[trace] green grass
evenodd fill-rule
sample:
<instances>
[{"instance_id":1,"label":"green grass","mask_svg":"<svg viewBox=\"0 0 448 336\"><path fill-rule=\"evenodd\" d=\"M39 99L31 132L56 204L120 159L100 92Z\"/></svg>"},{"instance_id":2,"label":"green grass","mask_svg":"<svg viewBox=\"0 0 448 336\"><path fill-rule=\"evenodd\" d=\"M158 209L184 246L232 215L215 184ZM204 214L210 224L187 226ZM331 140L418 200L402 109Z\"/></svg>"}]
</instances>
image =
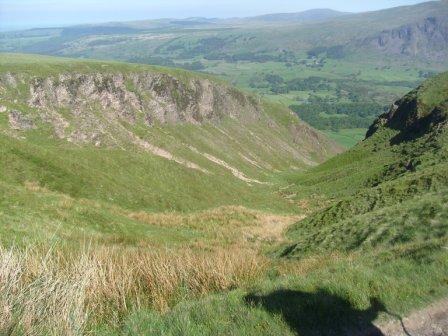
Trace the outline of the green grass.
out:
<instances>
[{"instance_id":1,"label":"green grass","mask_svg":"<svg viewBox=\"0 0 448 336\"><path fill-rule=\"evenodd\" d=\"M13 73L30 74L36 76L44 76L57 75L65 71L87 74L97 72L103 73L142 72L144 71L170 74L180 80L187 80L192 77L211 78L215 81L219 81L219 78L214 77L201 73L193 73L181 69L177 69L148 65L134 64L115 61L109 61L91 60L87 61L70 58L45 56L41 55L9 53L1 53L0 62L0 73L8 72ZM40 66L35 66L37 62Z\"/></svg>"},{"instance_id":2,"label":"green grass","mask_svg":"<svg viewBox=\"0 0 448 336\"><path fill-rule=\"evenodd\" d=\"M269 186L257 186L249 187L243 182L226 174L211 176L189 169L170 161L143 153L104 149L60 147L52 146L44 147L24 142L20 142L0 135L2 160L9 163L3 166L1 180L12 185L23 185L26 181L35 182L43 187L76 198L83 198L107 202L130 209L140 209L148 211L183 211L203 209L223 205L244 204L252 208L281 209L285 210L289 208L279 196L273 203L272 193Z\"/></svg>"},{"instance_id":3,"label":"green grass","mask_svg":"<svg viewBox=\"0 0 448 336\"><path fill-rule=\"evenodd\" d=\"M350 148L356 145L360 141L364 139L366 131L365 129L343 129L336 131L331 131L325 130L321 131L331 139L337 142L346 148Z\"/></svg>"},{"instance_id":4,"label":"green grass","mask_svg":"<svg viewBox=\"0 0 448 336\"><path fill-rule=\"evenodd\" d=\"M395 125L398 118L400 123L412 128L410 138L407 129L393 130L386 126L380 126L376 133L348 151L307 172L294 177L299 197L310 198L315 192L332 199L329 206L324 206L312 216L290 228L289 235L295 244L286 248L286 254L299 256L309 252L342 250L347 251L359 249L389 248L404 242L425 242L445 237L448 233L446 203L448 188L446 154L448 140L445 122L446 115L445 95L440 95L439 87L445 88L447 81L446 73L428 81L423 86L406 97L399 109L400 113L392 114L390 124ZM436 123L428 128L423 121L428 118L428 114L441 115ZM416 114L420 109L427 112ZM396 139L405 139L398 143Z\"/></svg>"}]
</instances>

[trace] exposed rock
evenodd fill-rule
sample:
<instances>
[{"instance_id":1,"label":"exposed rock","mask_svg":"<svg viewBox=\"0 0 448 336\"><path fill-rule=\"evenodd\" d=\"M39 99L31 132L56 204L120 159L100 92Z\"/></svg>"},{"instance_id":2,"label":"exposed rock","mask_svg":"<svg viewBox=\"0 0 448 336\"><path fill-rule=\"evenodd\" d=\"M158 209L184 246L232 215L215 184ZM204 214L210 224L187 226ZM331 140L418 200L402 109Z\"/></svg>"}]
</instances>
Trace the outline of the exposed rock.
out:
<instances>
[{"instance_id":1,"label":"exposed rock","mask_svg":"<svg viewBox=\"0 0 448 336\"><path fill-rule=\"evenodd\" d=\"M1 80L2 82L6 84L6 86L10 86L15 88L17 85L17 80L16 76L12 75L10 72L6 72L8 73L3 74Z\"/></svg>"},{"instance_id":2,"label":"exposed rock","mask_svg":"<svg viewBox=\"0 0 448 336\"><path fill-rule=\"evenodd\" d=\"M206 122L217 122L226 117L243 119L247 121L259 119L260 109L258 102L234 89L225 85L214 83L207 79L199 78L179 79L165 73L141 72L139 73L93 73L89 74L67 73L44 78L34 77L29 79L29 92L28 105L40 111L38 115L43 122L51 124L57 137L64 138L73 143L91 143L95 145L121 147L126 143L135 143L122 125L134 125L140 122L148 127L157 124L170 124L181 123L200 124ZM17 78L8 73L0 79L8 85L17 82ZM32 124L24 122L20 123L16 120L10 123L18 129L25 129ZM72 131L68 132L69 127Z\"/></svg>"},{"instance_id":3,"label":"exposed rock","mask_svg":"<svg viewBox=\"0 0 448 336\"><path fill-rule=\"evenodd\" d=\"M3 113L7 111L7 110L6 106L4 106L0 105L0 113Z\"/></svg>"},{"instance_id":4,"label":"exposed rock","mask_svg":"<svg viewBox=\"0 0 448 336\"><path fill-rule=\"evenodd\" d=\"M394 29L386 30L375 36L370 37L360 42L359 45L372 47L377 50L390 54L399 55L406 55L414 57L421 57L426 59L430 59L438 61L445 61L448 56L448 17L428 17L422 21L407 25Z\"/></svg>"},{"instance_id":5,"label":"exposed rock","mask_svg":"<svg viewBox=\"0 0 448 336\"><path fill-rule=\"evenodd\" d=\"M36 78L31 82L29 105L36 108L65 107L81 109L96 102L103 108L113 112L113 117L132 123L136 123L138 113L144 113L147 125L151 125L156 121L160 123L174 123L183 122L197 124L206 121L218 120L226 116L239 117L244 110L244 115L254 117L259 113L257 104L246 96L227 86L214 84L206 79L192 79L187 82L183 82L169 75L158 73L142 73L126 76L119 74L98 74L89 75L77 74L69 74L61 75L57 78Z\"/></svg>"},{"instance_id":6,"label":"exposed rock","mask_svg":"<svg viewBox=\"0 0 448 336\"><path fill-rule=\"evenodd\" d=\"M223 167L228 170L237 178L245 182L250 183L256 183L260 184L264 183L254 179L248 178L245 174L234 167L230 166L229 164L222 160L212 155L207 153L203 153L199 151L194 147L193 146L189 146L190 150L194 152L203 156L212 162Z\"/></svg>"},{"instance_id":7,"label":"exposed rock","mask_svg":"<svg viewBox=\"0 0 448 336\"><path fill-rule=\"evenodd\" d=\"M36 128L35 123L28 117L24 115L20 112L16 110L11 110L8 115L9 119L10 126L12 129L19 130L27 130Z\"/></svg>"},{"instance_id":8,"label":"exposed rock","mask_svg":"<svg viewBox=\"0 0 448 336\"><path fill-rule=\"evenodd\" d=\"M157 156L173 161L186 167L193 169L198 170L204 173L208 173L208 171L202 168L198 165L185 159L174 156L173 154L163 149L153 145L137 137L134 137L135 144L149 152Z\"/></svg>"},{"instance_id":9,"label":"exposed rock","mask_svg":"<svg viewBox=\"0 0 448 336\"><path fill-rule=\"evenodd\" d=\"M366 137L367 139L383 128L389 128L400 131L394 138L392 142L397 143L404 140L416 138L440 126L444 127L448 119L448 101L443 101L437 102L437 99L433 104L424 103L421 98L427 88L425 87L433 82L430 80L424 84L397 101L391 106L388 112L381 115L376 119L367 132ZM439 85L436 81L434 85Z\"/></svg>"}]
</instances>

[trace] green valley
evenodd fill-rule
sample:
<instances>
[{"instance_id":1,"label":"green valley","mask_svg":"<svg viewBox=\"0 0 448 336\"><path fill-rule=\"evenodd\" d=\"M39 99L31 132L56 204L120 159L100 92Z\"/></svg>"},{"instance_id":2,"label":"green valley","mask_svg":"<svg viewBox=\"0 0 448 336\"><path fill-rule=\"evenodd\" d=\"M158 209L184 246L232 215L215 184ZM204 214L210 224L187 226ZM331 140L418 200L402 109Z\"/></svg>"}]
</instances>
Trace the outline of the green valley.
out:
<instances>
[{"instance_id":1,"label":"green valley","mask_svg":"<svg viewBox=\"0 0 448 336\"><path fill-rule=\"evenodd\" d=\"M18 54L1 55L0 136L1 148L0 249L0 300L3 310L0 331L7 334L180 335L273 335L342 334L378 330L386 322L448 295L447 286L447 131L448 74L436 76L398 101L370 126L367 139L341 155L341 148L300 120L283 106L237 90L210 76L150 66L100 61L88 61Z\"/></svg>"},{"instance_id":2,"label":"green valley","mask_svg":"<svg viewBox=\"0 0 448 336\"><path fill-rule=\"evenodd\" d=\"M100 23L0 32L0 336L83 335L250 336L293 335L374 336L443 336L448 331L448 4L445 0L357 13L326 9L233 18L186 18ZM129 0L129 11L139 7ZM76 5L94 10L88 3Z\"/></svg>"}]
</instances>

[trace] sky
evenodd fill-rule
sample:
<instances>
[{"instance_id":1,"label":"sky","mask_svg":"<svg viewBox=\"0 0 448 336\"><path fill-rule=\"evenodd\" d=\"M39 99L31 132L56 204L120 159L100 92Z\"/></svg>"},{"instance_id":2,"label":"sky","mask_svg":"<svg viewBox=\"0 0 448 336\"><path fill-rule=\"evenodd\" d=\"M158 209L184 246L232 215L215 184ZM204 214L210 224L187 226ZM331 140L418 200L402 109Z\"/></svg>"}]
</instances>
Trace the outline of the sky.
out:
<instances>
[{"instance_id":1,"label":"sky","mask_svg":"<svg viewBox=\"0 0 448 336\"><path fill-rule=\"evenodd\" d=\"M359 12L419 3L425 1L417 0L279 0L0 0L0 30L22 29L36 27L45 27L67 25L82 23L94 23L114 21L124 21L163 18L210 17L244 17L270 13L289 12L296 12L316 8L329 8L342 11Z\"/></svg>"}]
</instances>

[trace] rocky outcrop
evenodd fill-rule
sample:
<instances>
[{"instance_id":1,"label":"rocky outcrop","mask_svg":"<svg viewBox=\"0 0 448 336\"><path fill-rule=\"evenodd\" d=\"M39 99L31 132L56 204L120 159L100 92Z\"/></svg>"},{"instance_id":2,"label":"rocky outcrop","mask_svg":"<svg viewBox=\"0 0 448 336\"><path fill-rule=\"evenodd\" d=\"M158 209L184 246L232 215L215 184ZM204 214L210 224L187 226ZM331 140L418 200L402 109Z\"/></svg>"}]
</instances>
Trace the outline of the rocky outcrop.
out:
<instances>
[{"instance_id":1,"label":"rocky outcrop","mask_svg":"<svg viewBox=\"0 0 448 336\"><path fill-rule=\"evenodd\" d=\"M414 57L419 57L436 61L445 61L448 56L448 18L444 16L438 17L428 17L421 21L415 23L402 26L398 28L384 31L377 35L365 39L359 42L357 46L364 47L369 47L388 54L399 55L404 55Z\"/></svg>"},{"instance_id":2,"label":"rocky outcrop","mask_svg":"<svg viewBox=\"0 0 448 336\"><path fill-rule=\"evenodd\" d=\"M245 115L255 117L258 112L258 107L255 101L233 89L223 85L218 85L206 79L190 79L183 81L167 74L146 72L135 74L64 74L56 78L36 78L31 82L29 105L42 109L56 107L65 107L79 111L87 106L97 103L101 109L110 111L116 117L132 124L136 122L139 113L143 113L145 122L149 125L156 123L188 123L197 124L207 121L218 120L226 116L235 118L240 117L243 110Z\"/></svg>"},{"instance_id":3,"label":"rocky outcrop","mask_svg":"<svg viewBox=\"0 0 448 336\"><path fill-rule=\"evenodd\" d=\"M389 128L400 132L392 139L392 143L397 143L406 140L411 140L438 128L445 125L448 118L448 101L444 100L443 95L436 98L438 94L430 93L429 98L423 99L428 85L438 86L440 91L444 91L442 84L446 86L446 82L442 81L446 73L440 75L433 80L428 80L425 84L414 90L395 102L390 108L388 112L379 116L370 127L366 135L367 139L383 128Z\"/></svg>"},{"instance_id":4,"label":"rocky outcrop","mask_svg":"<svg viewBox=\"0 0 448 336\"><path fill-rule=\"evenodd\" d=\"M34 121L29 117L25 115L19 111L15 110L11 110L8 115L10 127L13 129L18 130L28 130L36 128Z\"/></svg>"},{"instance_id":5,"label":"rocky outcrop","mask_svg":"<svg viewBox=\"0 0 448 336\"><path fill-rule=\"evenodd\" d=\"M24 76L7 73L0 77L0 87L14 91L19 83L29 86L29 94L26 100L27 107L39 112L34 115L35 122L27 119L17 111L12 111L9 118L11 128L18 130L34 129L36 120L51 125L57 137L75 143L91 143L98 147L102 145L120 147L125 143L140 143L129 135L128 127L139 124L149 127L156 125L189 123L197 125L207 122L216 123L226 117L243 121L257 120L260 116L261 107L255 99L223 84L216 83L204 78L190 76L180 79L168 74L156 72L122 73L117 72L97 73L63 73L57 76L21 78Z\"/></svg>"},{"instance_id":6,"label":"rocky outcrop","mask_svg":"<svg viewBox=\"0 0 448 336\"><path fill-rule=\"evenodd\" d=\"M143 151L205 174L210 174L227 170L235 177L249 184L261 183L266 170L272 170L279 166L290 168L302 165L312 165L340 151L339 147L298 119L292 112L286 109L272 113L260 99L237 90L225 84L201 76L180 72L146 70L142 72L131 67L100 69L97 64L91 64L91 71L73 72L69 69L43 76L26 72L0 74L0 102L5 104L9 119L9 128L0 132L22 139L27 139L26 131L37 127L54 139L65 140L73 144L125 150L136 150ZM278 115L286 116L290 124ZM254 166L258 173L254 175Z\"/></svg>"}]
</instances>

